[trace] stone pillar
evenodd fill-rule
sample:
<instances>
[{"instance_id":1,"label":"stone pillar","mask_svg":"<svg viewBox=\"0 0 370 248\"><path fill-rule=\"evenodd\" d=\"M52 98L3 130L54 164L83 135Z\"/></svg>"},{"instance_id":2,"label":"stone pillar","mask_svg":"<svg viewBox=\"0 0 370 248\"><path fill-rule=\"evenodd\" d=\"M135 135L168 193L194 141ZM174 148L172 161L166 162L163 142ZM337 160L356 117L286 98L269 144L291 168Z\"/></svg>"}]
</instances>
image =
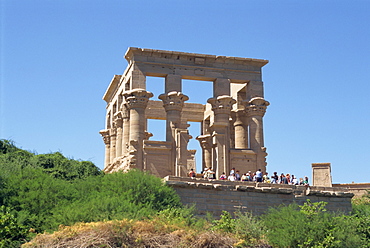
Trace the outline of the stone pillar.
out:
<instances>
[{"instance_id":1,"label":"stone pillar","mask_svg":"<svg viewBox=\"0 0 370 248\"><path fill-rule=\"evenodd\" d=\"M331 164L329 163L312 163L312 186L328 187L332 187L331 170Z\"/></svg>"},{"instance_id":2,"label":"stone pillar","mask_svg":"<svg viewBox=\"0 0 370 248\"><path fill-rule=\"evenodd\" d=\"M123 129L122 127L123 121L122 116L122 112L117 112L114 117L116 119L114 120L117 132L116 139L116 158L121 157L122 155L123 150L122 145L122 133Z\"/></svg>"},{"instance_id":3,"label":"stone pillar","mask_svg":"<svg viewBox=\"0 0 370 248\"><path fill-rule=\"evenodd\" d=\"M131 84L131 90L140 89L146 89L146 77L144 73L140 70L138 69L136 64L134 64L133 67L134 68L131 72L131 78L130 76Z\"/></svg>"},{"instance_id":4,"label":"stone pillar","mask_svg":"<svg viewBox=\"0 0 370 248\"><path fill-rule=\"evenodd\" d=\"M212 167L212 138L211 134L207 134L205 135L201 135L196 138L200 143L200 145L202 149L203 167L202 169Z\"/></svg>"},{"instance_id":5,"label":"stone pillar","mask_svg":"<svg viewBox=\"0 0 370 248\"><path fill-rule=\"evenodd\" d=\"M216 98L220 96L230 95L230 80L227 78L216 78L216 79L213 83L213 97Z\"/></svg>"},{"instance_id":6,"label":"stone pillar","mask_svg":"<svg viewBox=\"0 0 370 248\"><path fill-rule=\"evenodd\" d=\"M176 176L186 177L188 172L187 167L187 163L189 155L188 147L187 146L189 141L192 137L189 133L188 129L187 129L189 125L187 124L181 124L178 129L177 127L176 130L177 134L176 141L176 160L175 164L176 164L175 170Z\"/></svg>"},{"instance_id":7,"label":"stone pillar","mask_svg":"<svg viewBox=\"0 0 370 248\"><path fill-rule=\"evenodd\" d=\"M105 146L105 156L104 169L108 167L110 163L110 139L109 130L105 129L107 130L102 130L99 132L101 135L103 139Z\"/></svg>"},{"instance_id":8,"label":"stone pillar","mask_svg":"<svg viewBox=\"0 0 370 248\"><path fill-rule=\"evenodd\" d=\"M237 110L235 114L235 120L234 124L235 134L235 148L238 149L248 149L248 132L247 127L248 129L247 121L247 117L245 112L243 111L245 110Z\"/></svg>"},{"instance_id":9,"label":"stone pillar","mask_svg":"<svg viewBox=\"0 0 370 248\"><path fill-rule=\"evenodd\" d=\"M246 103L245 110L248 117L249 131L249 144L251 149L257 154L257 169L261 168L259 169L265 170L266 162L266 157L267 155L265 146L264 148L263 125L263 117L266 111L266 109L269 104L270 103L261 97L256 97L247 102Z\"/></svg>"},{"instance_id":10,"label":"stone pillar","mask_svg":"<svg viewBox=\"0 0 370 248\"><path fill-rule=\"evenodd\" d=\"M114 121L110 130L110 162L113 163L113 162L116 157L116 134L117 136L116 128L114 123Z\"/></svg>"},{"instance_id":11,"label":"stone pillar","mask_svg":"<svg viewBox=\"0 0 370 248\"><path fill-rule=\"evenodd\" d=\"M236 101L230 96L219 96L216 98L211 98L206 101L212 105L212 110L214 114L214 121L211 125L213 141L214 148L215 150L216 162L213 166L213 168L216 173L216 178L218 178L224 171L226 174L229 169L229 153L230 143L229 122L232 106Z\"/></svg>"},{"instance_id":12,"label":"stone pillar","mask_svg":"<svg viewBox=\"0 0 370 248\"><path fill-rule=\"evenodd\" d=\"M166 141L171 142L172 146L171 153L171 163L170 168L171 172L177 176L176 170L177 171L176 158L177 156L176 151L177 143L176 145L177 134L177 130L181 123L181 112L184 105L184 102L190 99L185 95L180 92L173 91L166 94L161 94L158 98L163 101L163 106L166 112Z\"/></svg>"},{"instance_id":13,"label":"stone pillar","mask_svg":"<svg viewBox=\"0 0 370 248\"><path fill-rule=\"evenodd\" d=\"M129 144L130 162L130 168L135 167L135 168L143 170L144 166L143 153L143 141L145 137L145 125L146 121L145 116L145 110L150 97L154 96L152 93L142 89L136 89L127 92L124 94L127 104L129 110L130 120Z\"/></svg>"},{"instance_id":14,"label":"stone pillar","mask_svg":"<svg viewBox=\"0 0 370 248\"><path fill-rule=\"evenodd\" d=\"M166 94L173 91L177 92L181 92L182 90L182 77L181 75L169 74L165 77L165 92Z\"/></svg>"},{"instance_id":15,"label":"stone pillar","mask_svg":"<svg viewBox=\"0 0 370 248\"><path fill-rule=\"evenodd\" d=\"M127 155L129 139L130 128L129 117L129 110L124 102L121 106L122 120L123 131L122 136L122 153L123 155Z\"/></svg>"}]
</instances>

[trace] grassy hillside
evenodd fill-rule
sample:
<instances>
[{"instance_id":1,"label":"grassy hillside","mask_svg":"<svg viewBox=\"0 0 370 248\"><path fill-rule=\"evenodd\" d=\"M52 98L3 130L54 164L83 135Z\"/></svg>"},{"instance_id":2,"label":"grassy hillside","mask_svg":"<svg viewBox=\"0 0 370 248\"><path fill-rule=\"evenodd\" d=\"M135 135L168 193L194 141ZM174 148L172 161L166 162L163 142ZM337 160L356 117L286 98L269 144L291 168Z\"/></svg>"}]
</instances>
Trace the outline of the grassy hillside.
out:
<instances>
[{"instance_id":1,"label":"grassy hillside","mask_svg":"<svg viewBox=\"0 0 370 248\"><path fill-rule=\"evenodd\" d=\"M25 247L272 247L370 247L370 194L358 199L353 205L353 212L350 216L326 211L325 202L314 203L308 202L303 206L292 205L271 209L261 217L254 216L249 213L232 213L225 212L217 219L210 215L203 219L195 217L193 208L182 206L179 198L173 189L164 185L160 178L135 170L125 173L103 174L93 163L65 158L61 153L37 154L17 148L12 142L0 139L0 248Z\"/></svg>"}]
</instances>

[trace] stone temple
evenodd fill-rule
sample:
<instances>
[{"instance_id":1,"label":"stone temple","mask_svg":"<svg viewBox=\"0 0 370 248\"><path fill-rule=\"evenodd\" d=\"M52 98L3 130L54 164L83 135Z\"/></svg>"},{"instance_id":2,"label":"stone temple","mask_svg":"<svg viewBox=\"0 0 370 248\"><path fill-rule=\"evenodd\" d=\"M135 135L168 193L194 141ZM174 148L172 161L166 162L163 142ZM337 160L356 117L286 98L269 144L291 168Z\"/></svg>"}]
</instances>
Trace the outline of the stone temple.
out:
<instances>
[{"instance_id":1,"label":"stone temple","mask_svg":"<svg viewBox=\"0 0 370 248\"><path fill-rule=\"evenodd\" d=\"M262 67L267 64L267 60L158 50L137 48L130 47L125 54L128 66L122 75L115 75L109 85L103 97L107 104L105 129L100 131L105 144L105 162L104 171L109 173L120 170L126 171L135 168L146 171L161 177L169 175L178 176L186 176L189 169L195 167L195 150L188 150L188 140L194 138L189 135L188 122L199 122L201 126L199 136L195 137L200 143L202 150L202 167L212 167L218 178L223 172L227 173L234 167L244 172L249 170L254 172L258 169L266 170L266 149L264 145L263 124L263 117L269 104L264 98L264 92L262 78ZM186 103L190 99L182 92L182 79L191 80L207 81L213 83L213 97L208 99L207 103ZM147 131L147 119L166 120L166 140L150 140L152 134ZM165 78L164 92L156 99L151 99L154 95L146 89L146 76Z\"/></svg>"}]
</instances>

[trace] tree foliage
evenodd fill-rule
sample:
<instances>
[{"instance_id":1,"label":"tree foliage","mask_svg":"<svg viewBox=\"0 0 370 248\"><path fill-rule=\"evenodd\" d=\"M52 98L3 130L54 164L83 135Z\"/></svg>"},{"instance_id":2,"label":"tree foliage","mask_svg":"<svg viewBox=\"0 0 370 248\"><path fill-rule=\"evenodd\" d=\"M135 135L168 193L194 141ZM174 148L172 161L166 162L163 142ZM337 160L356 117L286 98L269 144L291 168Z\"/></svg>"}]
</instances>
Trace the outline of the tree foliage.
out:
<instances>
[{"instance_id":1,"label":"tree foliage","mask_svg":"<svg viewBox=\"0 0 370 248\"><path fill-rule=\"evenodd\" d=\"M170 207L181 207L180 199L173 189L164 185L160 178L142 172L133 170L128 173L114 173L106 175L92 163L88 161L78 161L64 157L60 152L39 155L17 148L11 141L0 140L0 204L6 207L11 207L14 214L13 222L20 227L32 228L36 232L52 231L57 229L59 225L71 225L77 222L86 222L127 218L143 218Z\"/></svg>"}]
</instances>

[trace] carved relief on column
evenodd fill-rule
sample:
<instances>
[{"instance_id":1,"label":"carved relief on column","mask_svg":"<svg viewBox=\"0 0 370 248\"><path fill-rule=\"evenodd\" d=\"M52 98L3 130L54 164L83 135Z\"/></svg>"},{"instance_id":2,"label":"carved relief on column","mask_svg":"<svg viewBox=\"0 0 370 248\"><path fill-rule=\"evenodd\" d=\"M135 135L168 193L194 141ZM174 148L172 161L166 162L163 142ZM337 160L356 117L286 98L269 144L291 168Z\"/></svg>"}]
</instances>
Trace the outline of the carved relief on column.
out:
<instances>
[{"instance_id":1,"label":"carved relief on column","mask_svg":"<svg viewBox=\"0 0 370 248\"><path fill-rule=\"evenodd\" d=\"M129 148L128 148L130 156L129 161L131 167L135 167L139 169L144 169L143 150L143 141L145 138L145 126L146 122L145 115L145 109L148 103L149 99L153 94L143 89L136 89L126 92L124 95L126 100L126 104L130 112L130 121L129 144Z\"/></svg>"},{"instance_id":2,"label":"carved relief on column","mask_svg":"<svg viewBox=\"0 0 370 248\"><path fill-rule=\"evenodd\" d=\"M100 133L103 139L105 146L105 156L104 169L108 167L110 163L110 139L109 130L105 129L106 130L102 130L98 133Z\"/></svg>"}]
</instances>

